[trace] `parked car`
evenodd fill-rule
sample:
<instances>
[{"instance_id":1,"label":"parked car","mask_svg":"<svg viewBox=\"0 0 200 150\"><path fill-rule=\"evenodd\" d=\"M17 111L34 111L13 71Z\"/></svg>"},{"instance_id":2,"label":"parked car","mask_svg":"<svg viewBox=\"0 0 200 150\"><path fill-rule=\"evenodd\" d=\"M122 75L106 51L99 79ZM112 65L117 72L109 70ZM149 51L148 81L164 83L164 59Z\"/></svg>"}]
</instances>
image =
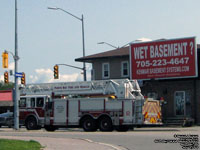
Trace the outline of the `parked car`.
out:
<instances>
[{"instance_id":1,"label":"parked car","mask_svg":"<svg viewBox=\"0 0 200 150\"><path fill-rule=\"evenodd\" d=\"M13 112L8 112L0 114L0 128L1 126L5 126L12 127L14 123L14 121Z\"/></svg>"}]
</instances>

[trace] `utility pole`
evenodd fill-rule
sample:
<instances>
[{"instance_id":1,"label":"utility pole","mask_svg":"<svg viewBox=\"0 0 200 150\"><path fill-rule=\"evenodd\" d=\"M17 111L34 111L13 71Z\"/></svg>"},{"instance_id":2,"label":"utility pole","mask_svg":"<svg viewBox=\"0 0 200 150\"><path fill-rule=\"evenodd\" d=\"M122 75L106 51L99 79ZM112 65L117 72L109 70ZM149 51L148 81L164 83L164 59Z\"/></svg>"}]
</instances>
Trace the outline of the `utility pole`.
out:
<instances>
[{"instance_id":1,"label":"utility pole","mask_svg":"<svg viewBox=\"0 0 200 150\"><path fill-rule=\"evenodd\" d=\"M82 19L81 17L82 25L82 37L83 51L83 57L85 57L85 42L84 29L84 22L83 13L82 15ZM86 72L86 65L84 61L83 63L83 69L84 77L84 81L87 81Z\"/></svg>"},{"instance_id":2,"label":"utility pole","mask_svg":"<svg viewBox=\"0 0 200 150\"><path fill-rule=\"evenodd\" d=\"M14 98L14 129L19 130L19 105L18 103L19 99L19 95L18 80L18 76L17 78L16 74L18 71L18 59L19 61L18 52L18 44L17 29L17 0L15 0L15 53L14 57L15 63L15 83Z\"/></svg>"}]
</instances>

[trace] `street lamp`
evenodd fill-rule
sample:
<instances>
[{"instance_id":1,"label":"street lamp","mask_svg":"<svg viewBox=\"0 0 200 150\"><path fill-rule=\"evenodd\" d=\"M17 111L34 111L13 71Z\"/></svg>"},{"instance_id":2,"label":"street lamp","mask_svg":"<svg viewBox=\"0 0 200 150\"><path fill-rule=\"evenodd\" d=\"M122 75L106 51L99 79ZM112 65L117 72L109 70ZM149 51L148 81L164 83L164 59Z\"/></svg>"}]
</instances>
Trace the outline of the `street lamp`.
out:
<instances>
[{"instance_id":1,"label":"street lamp","mask_svg":"<svg viewBox=\"0 0 200 150\"><path fill-rule=\"evenodd\" d=\"M117 49L118 48L120 48L113 45L106 42L100 42L96 44L105 44Z\"/></svg>"},{"instance_id":2,"label":"street lamp","mask_svg":"<svg viewBox=\"0 0 200 150\"><path fill-rule=\"evenodd\" d=\"M105 42L99 42L96 44L105 44L110 46L116 49L122 48L130 44L130 43L137 42L141 42L143 40L137 39L139 40L135 40L124 45L120 47L119 46L117 47L109 43Z\"/></svg>"},{"instance_id":3,"label":"street lamp","mask_svg":"<svg viewBox=\"0 0 200 150\"><path fill-rule=\"evenodd\" d=\"M80 18L63 9L62 8L54 7L48 7L48 9L55 10L60 10L66 13L79 20L82 22L82 36L83 50L83 57L85 57L85 46L84 31L84 22L83 15L83 13L81 18ZM83 67L84 77L84 81L87 81L86 72L86 66L84 61L83 63Z\"/></svg>"},{"instance_id":4,"label":"street lamp","mask_svg":"<svg viewBox=\"0 0 200 150\"><path fill-rule=\"evenodd\" d=\"M19 130L19 109L18 105L19 97L18 80L18 77L15 75L15 84L14 97L14 128L17 130ZM18 70L18 59L19 61L18 52L18 43L17 28L17 0L15 0L15 55L12 56L14 56L15 64L15 74L19 71Z\"/></svg>"}]
</instances>

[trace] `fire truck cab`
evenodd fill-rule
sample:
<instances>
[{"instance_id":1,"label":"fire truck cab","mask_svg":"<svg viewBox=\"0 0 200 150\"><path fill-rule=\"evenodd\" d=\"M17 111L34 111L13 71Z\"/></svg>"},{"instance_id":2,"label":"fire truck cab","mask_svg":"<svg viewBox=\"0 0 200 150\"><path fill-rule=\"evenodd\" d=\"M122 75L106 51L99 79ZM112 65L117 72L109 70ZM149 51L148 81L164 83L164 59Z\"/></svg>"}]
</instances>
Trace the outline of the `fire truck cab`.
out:
<instances>
[{"instance_id":1,"label":"fire truck cab","mask_svg":"<svg viewBox=\"0 0 200 150\"><path fill-rule=\"evenodd\" d=\"M19 106L20 112L19 117L20 115L20 124L21 124L25 125L27 129L31 130L32 129L39 129L44 125L45 121L45 113L46 107L47 107L52 104L50 96L44 95L28 95L26 96L20 96Z\"/></svg>"}]
</instances>

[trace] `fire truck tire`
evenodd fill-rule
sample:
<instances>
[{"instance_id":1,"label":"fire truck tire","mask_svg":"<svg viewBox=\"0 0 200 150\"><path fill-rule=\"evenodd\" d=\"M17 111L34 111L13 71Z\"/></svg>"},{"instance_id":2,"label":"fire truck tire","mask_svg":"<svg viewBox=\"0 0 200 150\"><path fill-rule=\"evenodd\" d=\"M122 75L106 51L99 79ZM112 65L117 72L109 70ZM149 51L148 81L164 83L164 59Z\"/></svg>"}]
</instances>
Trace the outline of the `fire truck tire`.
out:
<instances>
[{"instance_id":1,"label":"fire truck tire","mask_svg":"<svg viewBox=\"0 0 200 150\"><path fill-rule=\"evenodd\" d=\"M27 118L26 122L26 126L27 130L34 130L38 129L37 122L35 118L34 117L31 117Z\"/></svg>"},{"instance_id":2,"label":"fire truck tire","mask_svg":"<svg viewBox=\"0 0 200 150\"><path fill-rule=\"evenodd\" d=\"M113 129L112 120L108 117L104 116L106 117L101 117L99 120L99 127L100 131L106 132L113 131Z\"/></svg>"},{"instance_id":3,"label":"fire truck tire","mask_svg":"<svg viewBox=\"0 0 200 150\"><path fill-rule=\"evenodd\" d=\"M84 130L85 131L89 132L90 131L96 131L97 130L96 121L91 117L86 117L82 119L81 123L82 127Z\"/></svg>"},{"instance_id":4,"label":"fire truck tire","mask_svg":"<svg viewBox=\"0 0 200 150\"><path fill-rule=\"evenodd\" d=\"M55 131L57 128L53 126L46 126L44 127L46 131Z\"/></svg>"}]
</instances>

